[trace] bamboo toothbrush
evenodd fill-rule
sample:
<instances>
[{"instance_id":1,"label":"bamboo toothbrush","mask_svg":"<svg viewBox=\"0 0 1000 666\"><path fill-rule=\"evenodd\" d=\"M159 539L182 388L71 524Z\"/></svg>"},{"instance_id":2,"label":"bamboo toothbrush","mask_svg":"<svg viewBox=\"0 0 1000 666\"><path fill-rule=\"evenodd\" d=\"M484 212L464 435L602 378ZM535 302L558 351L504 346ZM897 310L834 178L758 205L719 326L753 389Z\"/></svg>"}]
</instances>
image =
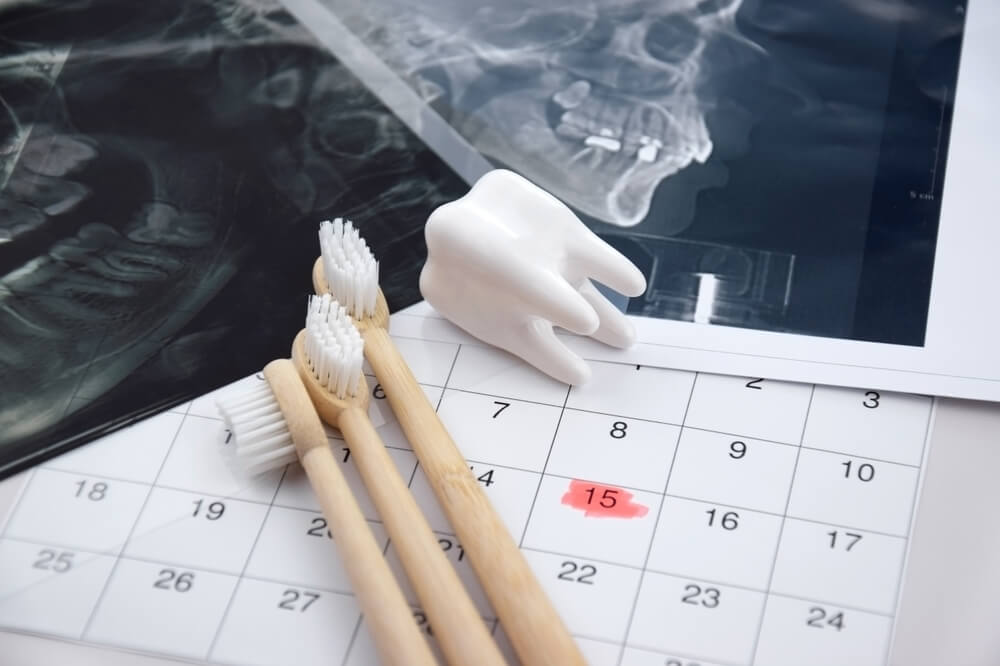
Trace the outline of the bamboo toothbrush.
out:
<instances>
[{"instance_id":1,"label":"bamboo toothbrush","mask_svg":"<svg viewBox=\"0 0 1000 666\"><path fill-rule=\"evenodd\" d=\"M373 426L367 412L370 395L362 373L362 339L344 308L328 295L310 297L306 326L295 339L292 350L292 360L315 408L323 420L340 430L349 446L351 454L432 627L447 662L454 665L506 666L505 661L466 591Z\"/></svg>"},{"instance_id":2,"label":"bamboo toothbrush","mask_svg":"<svg viewBox=\"0 0 1000 666\"><path fill-rule=\"evenodd\" d=\"M321 256L313 266L313 286L318 294L330 293L346 306L365 342L365 354L438 499L458 537L520 660L526 666L586 664L579 650L517 546L468 467L466 462L387 332L389 311L378 284L378 267L373 255L352 224L341 219L320 224Z\"/></svg>"},{"instance_id":3,"label":"bamboo toothbrush","mask_svg":"<svg viewBox=\"0 0 1000 666\"><path fill-rule=\"evenodd\" d=\"M436 666L437 662L413 618L413 614L386 561L334 457L321 422L293 363L285 358L269 363L264 369L265 383L243 394L220 400L218 406L234 437L238 460L248 472L261 472L299 460L305 470L320 503L331 533L360 605L382 663L392 666L413 665Z\"/></svg>"}]
</instances>

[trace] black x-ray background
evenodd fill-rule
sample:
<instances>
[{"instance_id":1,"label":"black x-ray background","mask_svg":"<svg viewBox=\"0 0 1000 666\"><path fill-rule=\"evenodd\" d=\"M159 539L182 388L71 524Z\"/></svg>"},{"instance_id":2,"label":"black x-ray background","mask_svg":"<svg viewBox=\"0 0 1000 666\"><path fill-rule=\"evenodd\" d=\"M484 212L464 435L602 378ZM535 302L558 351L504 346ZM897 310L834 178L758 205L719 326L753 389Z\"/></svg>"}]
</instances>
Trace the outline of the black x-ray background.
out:
<instances>
[{"instance_id":1,"label":"black x-ray background","mask_svg":"<svg viewBox=\"0 0 1000 666\"><path fill-rule=\"evenodd\" d=\"M223 0L173 3L102 0L95 2L53 0L0 4L0 452L0 477L122 425L260 369L269 359L287 356L294 335L303 324L319 220L342 215L355 220L382 263L382 287L393 310L420 300L415 277L425 254L421 225L433 208L464 193L467 187L277 4Z\"/></svg>"}]
</instances>

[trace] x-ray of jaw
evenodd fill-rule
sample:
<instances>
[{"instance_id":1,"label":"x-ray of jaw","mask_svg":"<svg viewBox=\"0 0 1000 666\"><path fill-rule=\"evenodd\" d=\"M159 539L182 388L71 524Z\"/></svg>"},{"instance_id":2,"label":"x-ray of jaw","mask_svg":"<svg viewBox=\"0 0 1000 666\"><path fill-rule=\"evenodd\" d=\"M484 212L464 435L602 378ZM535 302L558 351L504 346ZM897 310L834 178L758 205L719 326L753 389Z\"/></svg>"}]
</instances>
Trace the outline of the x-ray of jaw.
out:
<instances>
[{"instance_id":1,"label":"x-ray of jaw","mask_svg":"<svg viewBox=\"0 0 1000 666\"><path fill-rule=\"evenodd\" d=\"M323 1L382 58L443 115L472 146L492 160L516 170L587 215L625 228L639 224L648 213L656 185L696 162L704 163L714 150L704 113L714 104L710 87L704 85L713 73L707 59L709 48L723 42L725 59L760 53L759 47L739 35L733 19L743 0L700 1L696 0L624 0L600 3L520 1L507 3L448 0L417 4L407 0L327 0Z\"/></svg>"}]
</instances>

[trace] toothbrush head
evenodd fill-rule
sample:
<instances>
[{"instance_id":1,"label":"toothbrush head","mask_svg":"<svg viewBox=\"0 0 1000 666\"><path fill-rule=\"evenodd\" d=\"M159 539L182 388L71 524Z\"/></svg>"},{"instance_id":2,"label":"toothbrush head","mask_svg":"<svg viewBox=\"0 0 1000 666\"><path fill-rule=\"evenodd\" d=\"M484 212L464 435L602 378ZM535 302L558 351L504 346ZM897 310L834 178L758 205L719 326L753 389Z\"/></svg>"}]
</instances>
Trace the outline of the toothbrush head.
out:
<instances>
[{"instance_id":1,"label":"toothbrush head","mask_svg":"<svg viewBox=\"0 0 1000 666\"><path fill-rule=\"evenodd\" d=\"M328 293L321 296L310 296L305 327L297 336L292 346L292 360L317 410L324 421L335 427L340 412L351 406L367 408L369 397L367 386L362 370L364 343L360 333L345 308Z\"/></svg>"},{"instance_id":2,"label":"toothbrush head","mask_svg":"<svg viewBox=\"0 0 1000 666\"><path fill-rule=\"evenodd\" d=\"M343 305L347 311L362 328L367 325L386 326L388 322L388 310L378 285L378 264L370 248L350 221L337 218L332 221L325 221L320 224L319 233L321 255L314 266L313 273L314 288L318 294L329 293Z\"/></svg>"},{"instance_id":3,"label":"toothbrush head","mask_svg":"<svg viewBox=\"0 0 1000 666\"><path fill-rule=\"evenodd\" d=\"M227 428L233 436L233 450L237 467L249 475L255 475L294 462L297 458L297 452L278 402L269 384L265 381L242 393L221 398L216 403Z\"/></svg>"}]
</instances>

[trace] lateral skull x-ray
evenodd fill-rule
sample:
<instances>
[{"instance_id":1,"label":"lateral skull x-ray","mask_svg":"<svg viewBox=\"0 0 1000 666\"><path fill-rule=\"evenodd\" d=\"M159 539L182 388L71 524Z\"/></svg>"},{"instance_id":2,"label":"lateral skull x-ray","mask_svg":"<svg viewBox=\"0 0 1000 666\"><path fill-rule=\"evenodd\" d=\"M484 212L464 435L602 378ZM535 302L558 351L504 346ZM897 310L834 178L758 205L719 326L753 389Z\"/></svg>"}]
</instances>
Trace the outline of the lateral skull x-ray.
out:
<instances>
[{"instance_id":1,"label":"lateral skull x-ray","mask_svg":"<svg viewBox=\"0 0 1000 666\"><path fill-rule=\"evenodd\" d=\"M601 4L569 2L508 3L440 2L412 4L402 0L376 3L333 3L349 22L357 23L357 13L367 14L369 28L363 32L364 41L415 85L424 99L447 112L452 123L479 151L504 164L515 166L522 174L590 216L620 226L635 226L647 216L656 185L695 162L705 163L713 148L704 113L713 105L713 89L702 85L709 77L706 51L723 43L731 58L741 58L740 50L759 51L759 47L739 34L733 20L742 0L715 3L690 0L613 2Z\"/></svg>"},{"instance_id":2,"label":"lateral skull x-ray","mask_svg":"<svg viewBox=\"0 0 1000 666\"><path fill-rule=\"evenodd\" d=\"M816 335L919 345L923 343L941 185L965 6L948 0L826 0L804 3L787 0L605 0L585 2L528 0L318 0L381 59L477 151L495 164L513 169L559 197L644 268L651 288L627 306L642 315Z\"/></svg>"}]
</instances>

